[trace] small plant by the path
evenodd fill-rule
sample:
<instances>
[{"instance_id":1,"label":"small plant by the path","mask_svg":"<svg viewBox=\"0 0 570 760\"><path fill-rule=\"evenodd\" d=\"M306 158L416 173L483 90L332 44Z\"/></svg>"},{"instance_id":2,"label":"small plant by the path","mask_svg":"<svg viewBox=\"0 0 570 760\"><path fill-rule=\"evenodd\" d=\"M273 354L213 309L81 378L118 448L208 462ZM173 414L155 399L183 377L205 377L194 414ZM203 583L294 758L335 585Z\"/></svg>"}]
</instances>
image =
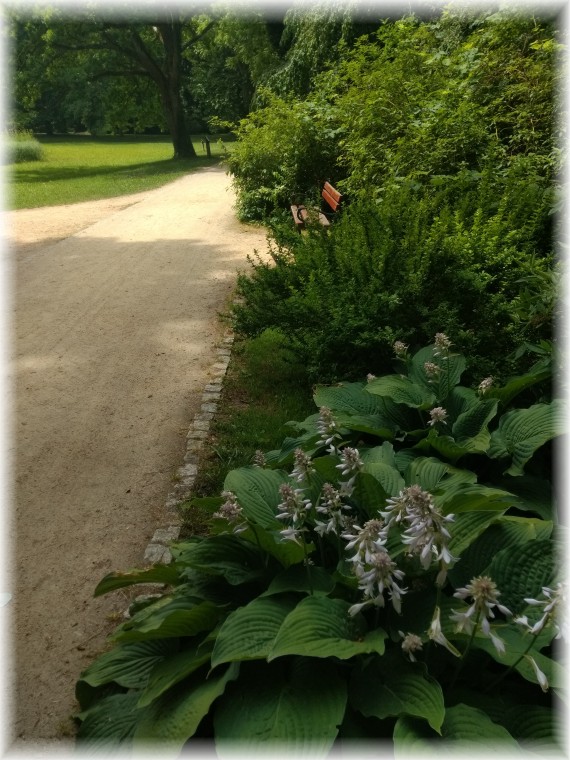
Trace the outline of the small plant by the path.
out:
<instances>
[{"instance_id":1,"label":"small plant by the path","mask_svg":"<svg viewBox=\"0 0 570 760\"><path fill-rule=\"evenodd\" d=\"M6 143L6 162L16 164L33 161L41 161L44 156L44 151L42 146L39 142L29 130L20 130L8 132Z\"/></svg>"},{"instance_id":2,"label":"small plant by the path","mask_svg":"<svg viewBox=\"0 0 570 760\"><path fill-rule=\"evenodd\" d=\"M174 547L172 565L109 575L98 584L97 595L136 583L160 582L171 586L158 600L140 603L113 636L115 647L84 671L76 687L81 706L79 738L82 746L120 745L124 748L155 742L176 754L192 739L214 739L219 756L284 748L291 754L326 755L337 741L392 741L397 753L422 749L556 749L557 736L552 698L564 685L563 668L555 661L555 640L567 633L562 614L566 588L558 569L556 516L551 497L549 446L558 432L561 401L548 398L549 362L544 358L527 373L497 388L488 376L474 389L458 385L465 363L442 333L433 344L410 356L406 345L397 342L398 374L315 389L318 412L297 425L297 434L277 450L257 454L255 465L229 471L219 500L209 502L212 535L185 540ZM519 406L514 402L533 391L536 398Z\"/></svg>"}]
</instances>

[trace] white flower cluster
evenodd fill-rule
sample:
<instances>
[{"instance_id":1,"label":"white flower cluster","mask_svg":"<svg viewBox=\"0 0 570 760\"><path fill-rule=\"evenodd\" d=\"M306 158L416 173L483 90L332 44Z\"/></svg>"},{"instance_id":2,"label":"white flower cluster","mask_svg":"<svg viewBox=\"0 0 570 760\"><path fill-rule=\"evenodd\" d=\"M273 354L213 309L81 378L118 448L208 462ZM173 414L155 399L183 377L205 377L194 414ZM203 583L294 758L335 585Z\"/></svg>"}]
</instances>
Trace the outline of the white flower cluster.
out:
<instances>
[{"instance_id":1,"label":"white flower cluster","mask_svg":"<svg viewBox=\"0 0 570 760\"><path fill-rule=\"evenodd\" d=\"M398 585L405 575L390 557L385 546L387 538L386 526L382 520L369 520L362 528L357 525L352 526L358 532L343 534L343 538L349 540L345 550L357 549L351 560L354 564L354 571L359 581L358 586L363 593L364 602L353 605L349 610L349 614L354 615L361 611L365 606L372 605L379 607L385 607L384 590L388 591L392 605L397 612L401 613L401 597L407 590Z\"/></svg>"},{"instance_id":2,"label":"white flower cluster","mask_svg":"<svg viewBox=\"0 0 570 760\"><path fill-rule=\"evenodd\" d=\"M316 519L315 524L315 530L321 536L331 533L339 535L342 530L347 528L351 520L348 516L343 514L343 510L349 512L351 511L351 507L343 502L341 493L329 483L325 483L322 489L322 493L319 502L316 507L316 512L327 517L327 523Z\"/></svg>"},{"instance_id":3,"label":"white flower cluster","mask_svg":"<svg viewBox=\"0 0 570 760\"><path fill-rule=\"evenodd\" d=\"M305 526L308 511L312 508L310 500L303 498L304 489L295 489L287 483L283 483L279 489L282 500L278 505L278 509L281 513L276 516L279 520L289 521L289 527L279 532L284 539L293 541L300 544L300 539L302 535L307 529Z\"/></svg>"},{"instance_id":4,"label":"white flower cluster","mask_svg":"<svg viewBox=\"0 0 570 760\"><path fill-rule=\"evenodd\" d=\"M317 429L321 436L317 444L319 446L327 446L328 453L334 455L339 453L337 448L334 443L335 439L340 441L341 437L338 431L337 425L333 417L332 412L329 408L324 406L319 409L319 419L317 423Z\"/></svg>"},{"instance_id":5,"label":"white flower cluster","mask_svg":"<svg viewBox=\"0 0 570 760\"><path fill-rule=\"evenodd\" d=\"M454 594L456 598L466 600L470 597L472 602L466 611L462 612L453 611L451 619L457 623L456 632L465 632L471 635L475 629L479 628L486 637L490 638L495 648L499 654L504 654L505 650L504 642L491 630L489 619L495 617L493 610L495 607L506 616L513 615L506 607L499 603L498 598L500 594L494 581L489 576L480 576L473 579L466 587L458 589Z\"/></svg>"},{"instance_id":6,"label":"white flower cluster","mask_svg":"<svg viewBox=\"0 0 570 760\"><path fill-rule=\"evenodd\" d=\"M393 523L402 523L407 526L402 535L402 541L408 548L408 553L419 557L422 567L427 570L434 559L440 562L440 571L435 582L440 586L444 584L448 570L458 560L449 553L448 542L451 537L446 525L454 520L454 514L443 516L440 511L433 502L432 496L418 485L413 485L406 488L396 497L387 500L386 510L380 513L389 526Z\"/></svg>"},{"instance_id":7,"label":"white flower cluster","mask_svg":"<svg viewBox=\"0 0 570 760\"><path fill-rule=\"evenodd\" d=\"M233 532L237 534L247 530L248 525L243 515L243 511L238 502L236 495L230 491L222 491L221 496L226 500L212 516L219 519L224 519L234 526Z\"/></svg>"},{"instance_id":8,"label":"white flower cluster","mask_svg":"<svg viewBox=\"0 0 570 760\"><path fill-rule=\"evenodd\" d=\"M514 622L525 627L532 635L538 635L547 625L553 625L556 632L556 639L563 638L568 641L568 626L565 618L567 587L565 583L558 583L554 590L548 587L542 587L542 594L545 599L539 600L531 598L525 598L525 602L530 606L543 606L543 613L540 619L532 625L529 624L528 619L526 615L515 618Z\"/></svg>"},{"instance_id":9,"label":"white flower cluster","mask_svg":"<svg viewBox=\"0 0 570 760\"><path fill-rule=\"evenodd\" d=\"M311 457L300 448L297 448L294 453L294 459L295 463L294 468L291 473L291 477L295 480L300 483L307 479L309 475L315 472L314 468L311 467Z\"/></svg>"}]
</instances>

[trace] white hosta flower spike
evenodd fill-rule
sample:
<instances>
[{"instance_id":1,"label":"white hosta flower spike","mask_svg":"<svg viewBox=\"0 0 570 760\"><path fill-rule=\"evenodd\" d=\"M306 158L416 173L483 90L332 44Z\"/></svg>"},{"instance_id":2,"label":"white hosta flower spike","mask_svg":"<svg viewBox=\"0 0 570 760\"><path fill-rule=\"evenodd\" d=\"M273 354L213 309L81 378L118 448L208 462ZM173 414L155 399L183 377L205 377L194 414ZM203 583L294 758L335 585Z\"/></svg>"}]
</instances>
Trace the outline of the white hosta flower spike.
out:
<instances>
[{"instance_id":1,"label":"white hosta flower spike","mask_svg":"<svg viewBox=\"0 0 570 760\"><path fill-rule=\"evenodd\" d=\"M491 630L489 618L494 619L493 609L497 608L503 615L509 616L513 615L505 606L499 603L498 598L500 594L494 581L489 576L480 576L473 579L466 587L458 589L454 594L457 599L467 600L470 596L472 603L465 612L458 612L454 610L450 618L456 622L456 631L470 634L474 631L475 625L479 627L484 636L490 639L499 654L504 654L505 650L504 642Z\"/></svg>"},{"instance_id":2,"label":"white hosta flower spike","mask_svg":"<svg viewBox=\"0 0 570 760\"><path fill-rule=\"evenodd\" d=\"M442 631L440 619L440 608L436 607L430 626L427 632L429 638L439 644L445 647L449 652L455 656L460 657L461 653L447 640Z\"/></svg>"},{"instance_id":3,"label":"white hosta flower spike","mask_svg":"<svg viewBox=\"0 0 570 760\"><path fill-rule=\"evenodd\" d=\"M539 684L543 692L549 691L549 684L546 675L541 671L533 657L529 655L525 655L525 659L531 664L533 668Z\"/></svg>"},{"instance_id":4,"label":"white hosta flower spike","mask_svg":"<svg viewBox=\"0 0 570 760\"><path fill-rule=\"evenodd\" d=\"M409 657L410 661L417 662L414 652L422 650L422 641L420 637L411 633L405 634L401 631L397 631L403 639L401 646L404 653Z\"/></svg>"}]
</instances>

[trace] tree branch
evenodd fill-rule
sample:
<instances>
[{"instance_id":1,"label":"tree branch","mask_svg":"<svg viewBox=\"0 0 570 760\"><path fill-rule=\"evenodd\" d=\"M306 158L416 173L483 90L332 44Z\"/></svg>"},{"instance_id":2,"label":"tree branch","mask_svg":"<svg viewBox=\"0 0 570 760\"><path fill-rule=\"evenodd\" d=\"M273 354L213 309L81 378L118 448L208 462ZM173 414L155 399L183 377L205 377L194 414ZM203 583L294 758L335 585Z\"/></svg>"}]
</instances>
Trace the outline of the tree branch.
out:
<instances>
[{"instance_id":1,"label":"tree branch","mask_svg":"<svg viewBox=\"0 0 570 760\"><path fill-rule=\"evenodd\" d=\"M207 24L205 28L198 34L194 36L191 40L187 41L182 47L183 52L194 44L200 39L205 36L205 35L217 22L217 18Z\"/></svg>"}]
</instances>

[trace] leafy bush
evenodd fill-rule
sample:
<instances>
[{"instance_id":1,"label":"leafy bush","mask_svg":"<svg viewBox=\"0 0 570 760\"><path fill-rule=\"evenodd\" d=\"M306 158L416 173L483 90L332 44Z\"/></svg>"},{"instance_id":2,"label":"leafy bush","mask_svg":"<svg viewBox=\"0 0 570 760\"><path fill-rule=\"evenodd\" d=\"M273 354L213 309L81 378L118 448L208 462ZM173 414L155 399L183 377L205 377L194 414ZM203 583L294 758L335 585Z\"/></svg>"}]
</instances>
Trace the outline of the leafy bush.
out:
<instances>
[{"instance_id":1,"label":"leafy bush","mask_svg":"<svg viewBox=\"0 0 570 760\"><path fill-rule=\"evenodd\" d=\"M9 134L7 145L7 160L11 163L19 163L31 161L38 161L43 159L43 147L33 136L31 132L23 130L24 131L13 132Z\"/></svg>"},{"instance_id":2,"label":"leafy bush","mask_svg":"<svg viewBox=\"0 0 570 760\"><path fill-rule=\"evenodd\" d=\"M229 169L234 174L234 183L238 191L238 214L242 220L260 220L280 210L289 210L290 203L306 200L308 194L314 193L318 185L335 174L335 143L336 131L329 112L312 102L277 97L266 90L263 94L267 102L264 108L254 112L246 119L241 122L237 132L238 139L228 160Z\"/></svg>"},{"instance_id":3,"label":"leafy bush","mask_svg":"<svg viewBox=\"0 0 570 760\"><path fill-rule=\"evenodd\" d=\"M275 228L270 262L256 261L252 273L239 276L238 291L244 301L234 308L236 331L252 337L268 327L281 330L315 379L325 381L384 371L396 338L421 346L439 327L456 336L457 347L470 355L474 372L490 374L497 365L507 373L515 371L504 360L524 340L532 342L550 338L551 316L525 321L521 278L547 276L551 266L550 189L522 158L504 178L498 179L491 168L475 176L468 170L423 188L407 182L387 190L382 203L354 202L326 234L318 228L301 237ZM526 163L526 182L520 179Z\"/></svg>"},{"instance_id":4,"label":"leafy bush","mask_svg":"<svg viewBox=\"0 0 570 760\"><path fill-rule=\"evenodd\" d=\"M315 389L319 413L296 425L297 437L285 440L281 450L258 455L256 465L228 472L222 497L200 501L212 511L212 535L177 544L172 565L108 575L97 587L98 594L137 583L167 583L172 588L158 599L136 603L131 616L113 635L115 646L84 671L76 687L81 706L79 740L83 747L139 746L151 741L176 754L193 739L213 738L222 759L238 749L250 754L285 746L289 754L326 755L336 741L391 739L398 753L420 746L452 750L458 746L554 750L558 736L548 688L563 688L564 672L552 656L552 640L562 632L561 605L565 591L557 574L555 516L550 496L550 464L545 450L558 431L559 402L547 399L519 409L512 403L522 391L548 382L549 368L543 360L526 375L496 389L488 378L477 390L458 385L466 360L451 352L448 337L438 333L434 344L410 356L405 344L397 344L398 374Z\"/></svg>"}]
</instances>

